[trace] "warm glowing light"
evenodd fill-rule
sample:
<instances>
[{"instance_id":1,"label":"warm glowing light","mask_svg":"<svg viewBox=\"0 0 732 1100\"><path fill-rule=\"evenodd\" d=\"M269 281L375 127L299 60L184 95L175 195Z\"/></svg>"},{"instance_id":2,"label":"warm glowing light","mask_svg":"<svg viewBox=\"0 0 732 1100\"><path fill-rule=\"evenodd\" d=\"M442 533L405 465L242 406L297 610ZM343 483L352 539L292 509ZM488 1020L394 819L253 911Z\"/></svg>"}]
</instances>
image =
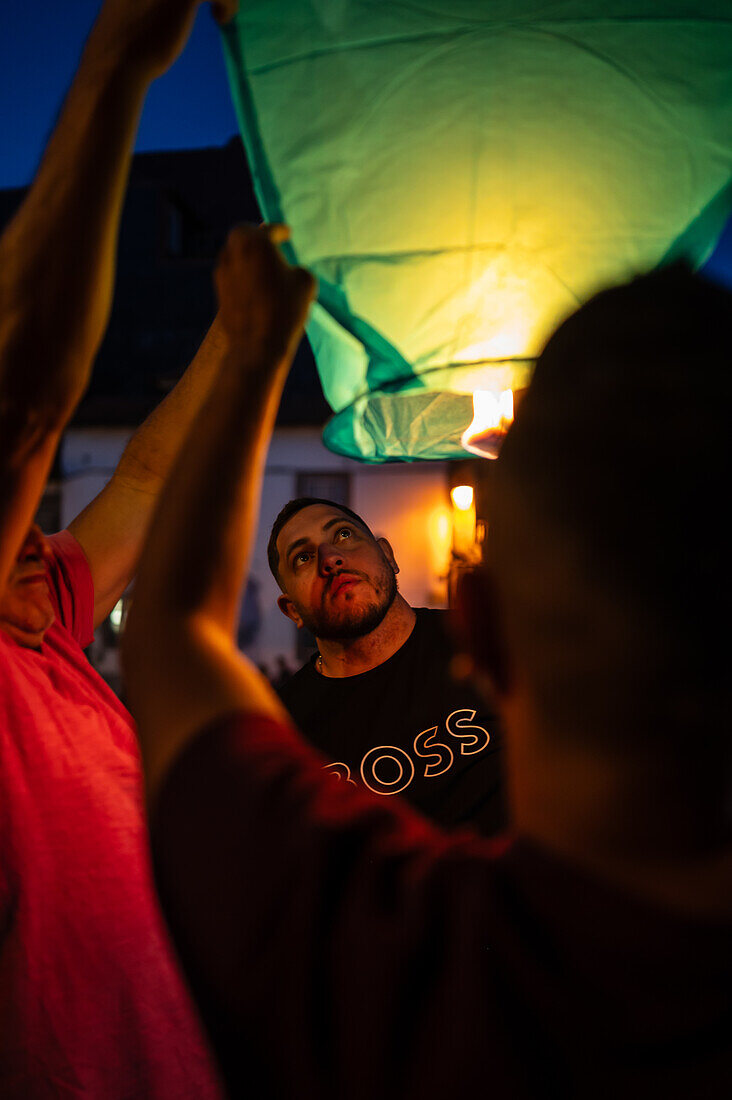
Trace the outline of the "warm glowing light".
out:
<instances>
[{"instance_id":1,"label":"warm glowing light","mask_svg":"<svg viewBox=\"0 0 732 1100\"><path fill-rule=\"evenodd\" d=\"M454 487L451 491L451 497L453 504L453 551L461 560L470 561L474 559L477 551L476 542L476 511L473 488L467 484Z\"/></svg>"},{"instance_id":2,"label":"warm glowing light","mask_svg":"<svg viewBox=\"0 0 732 1100\"><path fill-rule=\"evenodd\" d=\"M453 537L452 509L444 502L429 512L427 527L431 582L429 592L429 598L433 606L446 605L448 600L447 581L450 565L450 559Z\"/></svg>"},{"instance_id":3,"label":"warm glowing light","mask_svg":"<svg viewBox=\"0 0 732 1100\"><path fill-rule=\"evenodd\" d=\"M459 350L454 356L454 362L497 361L525 356L527 347L534 345L532 329L537 311L533 302L527 299L527 286L503 288L500 303L493 294L490 314L486 317L484 303L491 290L479 284L472 289L481 302L481 308L475 319L477 333L482 319L486 329L493 330L491 335Z\"/></svg>"},{"instance_id":4,"label":"warm glowing light","mask_svg":"<svg viewBox=\"0 0 732 1100\"><path fill-rule=\"evenodd\" d=\"M501 442L514 418L513 390L507 389L497 395L493 392L476 390L473 394L473 420L461 437L461 443L466 450L482 457L496 458Z\"/></svg>"},{"instance_id":5,"label":"warm glowing light","mask_svg":"<svg viewBox=\"0 0 732 1100\"><path fill-rule=\"evenodd\" d=\"M111 625L114 631L117 633L121 630L123 618L124 606L124 602L121 598L114 606L111 611L109 616Z\"/></svg>"},{"instance_id":6,"label":"warm glowing light","mask_svg":"<svg viewBox=\"0 0 732 1100\"><path fill-rule=\"evenodd\" d=\"M445 511L440 513L437 524L437 536L443 543L448 544L451 532L449 517Z\"/></svg>"},{"instance_id":7,"label":"warm glowing light","mask_svg":"<svg viewBox=\"0 0 732 1100\"><path fill-rule=\"evenodd\" d=\"M447 506L443 504L433 509L428 517L427 528L433 570L437 576L447 571L452 540L453 526L451 513Z\"/></svg>"},{"instance_id":8,"label":"warm glowing light","mask_svg":"<svg viewBox=\"0 0 732 1100\"><path fill-rule=\"evenodd\" d=\"M451 491L451 496L454 506L461 511L468 511L471 507L473 503L473 487L466 485L461 485L454 487Z\"/></svg>"}]
</instances>

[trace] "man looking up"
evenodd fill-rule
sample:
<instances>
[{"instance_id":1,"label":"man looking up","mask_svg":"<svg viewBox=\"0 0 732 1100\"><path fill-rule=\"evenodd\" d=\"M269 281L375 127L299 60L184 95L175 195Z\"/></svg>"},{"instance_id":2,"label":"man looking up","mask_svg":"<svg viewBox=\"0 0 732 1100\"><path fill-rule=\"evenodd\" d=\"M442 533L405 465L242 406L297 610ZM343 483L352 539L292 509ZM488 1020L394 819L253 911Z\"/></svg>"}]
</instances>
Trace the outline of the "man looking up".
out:
<instances>
[{"instance_id":1,"label":"man looking up","mask_svg":"<svg viewBox=\"0 0 732 1100\"><path fill-rule=\"evenodd\" d=\"M47 540L32 523L61 434L85 388L110 308L119 217L138 117L150 82L174 61L186 41L198 4L192 0L105 0L85 47L79 68L29 193L0 240L0 1095L6 1100L83 1096L100 1100L212 1098L220 1092L192 1005L177 969L152 889L135 731L130 716L83 656L96 625L105 619L132 576L152 508L177 448L211 382L226 345L217 321L185 376L131 440L110 483L64 533ZM219 0L220 16L232 15L236 4Z\"/></svg>"},{"instance_id":2,"label":"man looking up","mask_svg":"<svg viewBox=\"0 0 732 1100\"><path fill-rule=\"evenodd\" d=\"M298 736L265 679L235 648L236 611L254 534L264 461L286 369L313 290L303 274L285 267L263 234L238 232L230 238L217 272L223 322L232 339L229 357L165 489L143 558L124 651L145 760L158 886L170 924L233 1093L390 1099L470 1096L487 1086L499 1100L672 1097L711 1100L732 1094L732 852L730 814L729 652L731 531L724 506L732 471L729 436L731 295L681 270L661 272L597 296L566 322L549 342L496 464L488 562L461 607L476 668L494 683L505 727L513 842L503 844L434 828L398 798L385 799L324 775L319 756Z\"/></svg>"},{"instance_id":3,"label":"man looking up","mask_svg":"<svg viewBox=\"0 0 732 1100\"><path fill-rule=\"evenodd\" d=\"M360 783L381 796L400 794L443 826L471 824L490 835L505 826L497 720L468 682L456 683L451 674L453 648L446 629L446 611L410 607L397 588L398 566L388 540L375 538L361 517L349 509L324 499L301 498L288 502L274 522L268 545L269 566L283 593L277 604L298 628L306 627L314 634L320 651L278 691L286 707L307 739L327 756L329 770L347 781Z\"/></svg>"}]
</instances>

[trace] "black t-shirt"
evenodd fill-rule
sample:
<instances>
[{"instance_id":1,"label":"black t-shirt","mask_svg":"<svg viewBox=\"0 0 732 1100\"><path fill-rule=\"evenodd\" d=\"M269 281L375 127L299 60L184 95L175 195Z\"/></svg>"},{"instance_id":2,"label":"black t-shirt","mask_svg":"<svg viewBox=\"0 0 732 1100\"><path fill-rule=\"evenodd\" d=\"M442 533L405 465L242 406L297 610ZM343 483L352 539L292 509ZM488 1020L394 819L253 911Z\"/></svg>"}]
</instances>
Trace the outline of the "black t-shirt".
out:
<instances>
[{"instance_id":1,"label":"black t-shirt","mask_svg":"<svg viewBox=\"0 0 732 1100\"><path fill-rule=\"evenodd\" d=\"M446 611L416 608L416 624L404 645L384 663L362 674L341 678L324 677L316 670L314 657L280 689L280 696L302 733L328 760L327 768L344 779L384 796L399 794L435 821L447 827L469 824L489 836L503 828L506 818L502 787L500 739L496 716L490 712L470 684L454 682L449 672L453 649L445 628Z\"/></svg>"}]
</instances>

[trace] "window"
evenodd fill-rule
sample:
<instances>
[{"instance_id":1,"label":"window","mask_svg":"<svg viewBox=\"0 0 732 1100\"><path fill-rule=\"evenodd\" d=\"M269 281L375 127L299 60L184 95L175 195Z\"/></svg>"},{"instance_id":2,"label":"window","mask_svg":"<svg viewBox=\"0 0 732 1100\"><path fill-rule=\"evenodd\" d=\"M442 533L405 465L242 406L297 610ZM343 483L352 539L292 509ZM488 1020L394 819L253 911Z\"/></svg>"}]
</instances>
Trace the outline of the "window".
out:
<instances>
[{"instance_id":1,"label":"window","mask_svg":"<svg viewBox=\"0 0 732 1100\"><path fill-rule=\"evenodd\" d=\"M165 242L167 254L172 257L177 257L182 255L183 251L183 214L180 208L171 202L166 205L166 227Z\"/></svg>"},{"instance_id":2,"label":"window","mask_svg":"<svg viewBox=\"0 0 732 1100\"><path fill-rule=\"evenodd\" d=\"M217 247L211 227L204 225L199 216L178 196L168 194L163 203L163 218L162 237L163 253L168 259L197 260L209 260L215 258Z\"/></svg>"}]
</instances>

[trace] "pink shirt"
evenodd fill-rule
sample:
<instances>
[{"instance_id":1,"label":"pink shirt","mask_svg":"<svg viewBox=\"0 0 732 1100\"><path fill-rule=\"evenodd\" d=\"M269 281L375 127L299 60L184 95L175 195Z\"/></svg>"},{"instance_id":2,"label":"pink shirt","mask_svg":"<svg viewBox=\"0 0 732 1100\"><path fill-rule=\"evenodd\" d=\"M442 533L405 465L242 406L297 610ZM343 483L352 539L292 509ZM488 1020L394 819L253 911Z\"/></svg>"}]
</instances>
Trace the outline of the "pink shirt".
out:
<instances>
[{"instance_id":1,"label":"pink shirt","mask_svg":"<svg viewBox=\"0 0 732 1100\"><path fill-rule=\"evenodd\" d=\"M50 539L55 559L49 568L49 586L58 614L39 651L22 647L0 629L0 1095L4 1098L86 1097L102 1099L153 1097L169 1100L216 1097L220 1093L192 1003L175 964L154 893L143 807L139 753L131 716L85 658L81 648L92 641L93 589L89 566L77 541L66 531Z\"/></svg>"}]
</instances>

